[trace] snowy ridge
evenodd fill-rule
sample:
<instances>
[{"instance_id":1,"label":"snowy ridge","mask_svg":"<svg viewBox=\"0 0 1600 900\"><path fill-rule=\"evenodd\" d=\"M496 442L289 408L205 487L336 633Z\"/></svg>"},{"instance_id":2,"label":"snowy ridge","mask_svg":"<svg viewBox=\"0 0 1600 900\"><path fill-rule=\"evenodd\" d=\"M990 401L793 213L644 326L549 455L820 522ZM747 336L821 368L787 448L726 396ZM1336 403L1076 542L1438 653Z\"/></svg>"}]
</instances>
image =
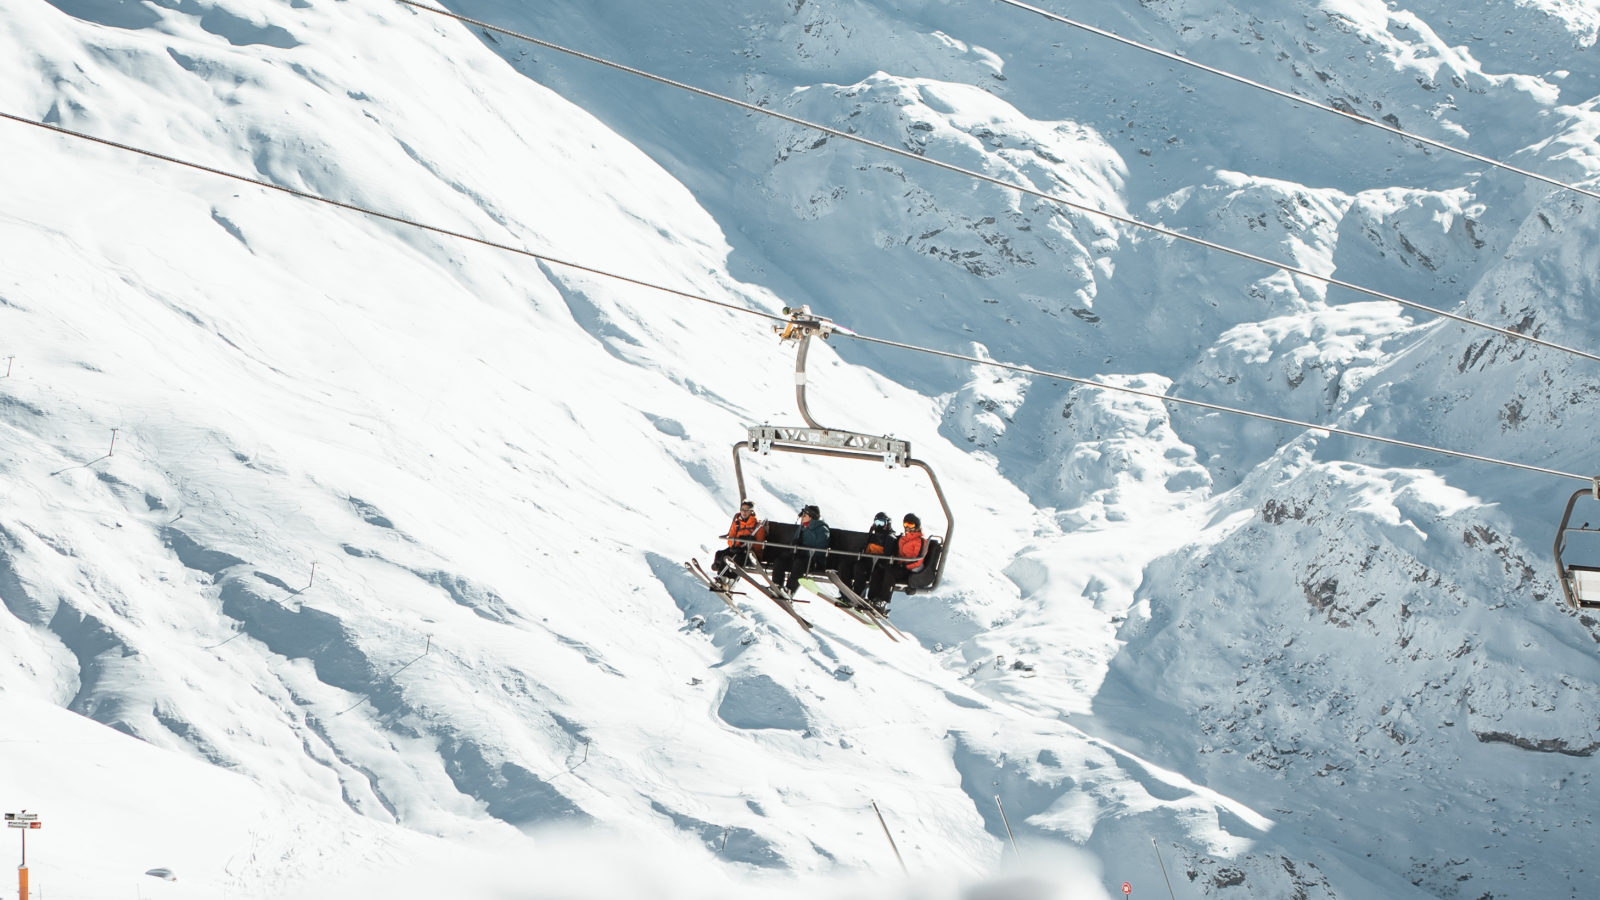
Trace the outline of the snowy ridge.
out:
<instances>
[{"instance_id":1,"label":"snowy ridge","mask_svg":"<svg viewBox=\"0 0 1600 900\"><path fill-rule=\"evenodd\" d=\"M946 588L893 603L900 645L815 602L811 636L768 603L735 615L680 566L714 549L737 495L728 448L751 422L792 420L792 357L757 320L7 125L0 351L16 363L0 387L0 659L4 720L28 739L0 745L0 799L54 817L34 849L35 881L55 896L116 891L156 864L181 873L148 892L267 895L290 889L437 892L428 870L470 858L480 893L650 896L818 890L818 878L894 871L868 800L881 804L921 896L950 896L1014 863L997 795L1033 869L983 887L1005 896L1109 896L1123 879L1159 893L1153 838L1181 893L1227 897L1587 896L1600 881L1586 862L1600 725L1600 622L1564 612L1544 548L1566 485L843 341L812 355L813 408L827 424L906 437L938 468L959 522ZM1 109L762 310L806 303L860 332L1577 471L1592 469L1594 367L1333 291L672 93L386 2L27 0L4 16ZM1594 345L1594 203L1252 95L989 3L851 0L467 3L450 8L939 158L1579 347ZM1595 6L1555 0L1488 4L1155 0L1065 13L1563 179L1599 174ZM744 473L761 512L779 520L816 501L836 528L915 510L940 531L931 495L908 473L758 458ZM140 825L150 788L182 812L182 843ZM581 872L532 886L520 864L534 852L542 870ZM123 849L87 860L84 848L115 833Z\"/></svg>"}]
</instances>

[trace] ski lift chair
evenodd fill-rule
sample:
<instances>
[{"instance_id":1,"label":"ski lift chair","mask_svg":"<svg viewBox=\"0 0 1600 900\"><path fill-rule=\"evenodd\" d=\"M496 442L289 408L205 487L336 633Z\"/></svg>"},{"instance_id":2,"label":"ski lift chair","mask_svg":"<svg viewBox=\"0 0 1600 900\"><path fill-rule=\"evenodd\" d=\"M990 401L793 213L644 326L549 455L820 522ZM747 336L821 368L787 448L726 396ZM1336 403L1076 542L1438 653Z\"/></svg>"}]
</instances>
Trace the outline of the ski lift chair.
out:
<instances>
[{"instance_id":1,"label":"ski lift chair","mask_svg":"<svg viewBox=\"0 0 1600 900\"><path fill-rule=\"evenodd\" d=\"M1600 477L1596 477L1591 487L1577 491L1569 498L1554 543L1554 557L1558 571L1558 576L1566 602L1574 609L1600 609L1600 567L1588 565L1569 565L1562 559L1565 548L1568 533L1600 533L1600 528L1589 528L1587 522L1578 527L1570 527L1570 520L1578 500L1586 495L1600 502Z\"/></svg>"},{"instance_id":2,"label":"ski lift chair","mask_svg":"<svg viewBox=\"0 0 1600 900\"><path fill-rule=\"evenodd\" d=\"M733 461L741 502L748 497L743 476L741 451L752 450L762 455L778 452L877 462L889 467L919 468L926 474L944 514L946 526L945 535L928 535L923 566L902 588L908 594L933 590L941 583L950 540L954 531L953 515L935 472L926 463L911 456L910 442L887 436L875 436L821 427L810 415L806 395L806 363L809 340L813 335L826 339L837 327L828 319L811 314L808 306L784 311L791 316L790 322L776 329L783 340L798 340L795 374L796 398L801 415L808 428L764 425L748 428L748 439L733 446ZM868 533L832 528L826 567L836 567L844 561L864 556ZM798 525L768 521L765 547L796 548ZM763 559L762 566L770 574L770 559ZM874 557L887 561L904 561L894 557Z\"/></svg>"}]
</instances>

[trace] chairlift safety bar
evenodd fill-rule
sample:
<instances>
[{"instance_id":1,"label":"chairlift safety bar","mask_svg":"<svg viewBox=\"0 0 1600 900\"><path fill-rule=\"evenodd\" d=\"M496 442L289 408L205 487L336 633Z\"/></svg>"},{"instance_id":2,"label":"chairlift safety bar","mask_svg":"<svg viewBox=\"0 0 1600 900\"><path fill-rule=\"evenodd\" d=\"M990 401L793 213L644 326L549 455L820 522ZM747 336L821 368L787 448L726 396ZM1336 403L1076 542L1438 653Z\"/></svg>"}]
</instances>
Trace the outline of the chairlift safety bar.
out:
<instances>
[{"instance_id":1,"label":"chairlift safety bar","mask_svg":"<svg viewBox=\"0 0 1600 900\"><path fill-rule=\"evenodd\" d=\"M810 552L830 556L845 556L860 559L864 558L895 563L910 563L926 559L928 551L926 542L922 554L917 557L907 557L842 550L809 547L798 544L758 540L750 538L734 538L727 535L719 535L718 538L756 547L771 547ZM942 535L932 534L926 536L929 541L939 541L943 543L944 539Z\"/></svg>"}]
</instances>

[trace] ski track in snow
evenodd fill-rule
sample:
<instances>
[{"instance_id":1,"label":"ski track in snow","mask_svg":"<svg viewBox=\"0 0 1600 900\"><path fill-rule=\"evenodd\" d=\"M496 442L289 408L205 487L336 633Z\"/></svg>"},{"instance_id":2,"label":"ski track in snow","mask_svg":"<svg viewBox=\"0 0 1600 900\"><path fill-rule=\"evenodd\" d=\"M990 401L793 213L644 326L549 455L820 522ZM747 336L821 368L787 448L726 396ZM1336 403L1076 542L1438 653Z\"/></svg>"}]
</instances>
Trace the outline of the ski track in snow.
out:
<instances>
[{"instance_id":1,"label":"ski track in snow","mask_svg":"<svg viewBox=\"0 0 1600 900\"><path fill-rule=\"evenodd\" d=\"M1122 881L1160 893L1159 849L1178 894L1226 897L1589 897L1600 701L1600 620L1566 613L1545 547L1567 484L836 339L812 354L812 406L826 424L905 437L938 469L959 521L945 587L893 603L900 644L815 601L810 635L758 597L738 617L681 568L713 551L738 496L728 448L751 422L793 422L791 354L757 320L6 123L0 312L0 508L0 803L46 816L30 852L35 885L52 897L424 893L460 888L516 896L861 896L898 877L870 803L878 802L913 878L889 889L907 896L1113 896ZM1600 378L1591 365L1374 303L650 85L437 16L374 0L54 0L9 3L0 30L0 109L767 312L802 303L868 334L1565 469L1590 470ZM1020 12L972 0L759 0L755 3L457 0L449 8L924 154L1581 348L1595 343L1597 204L1215 81ZM1051 8L1245 75L1571 181L1596 184L1599 8L1586 0L1495 2L1149 0L1134 6ZM745 469L760 511L782 521L813 501L836 528L913 510L939 532L932 496L912 473L757 457Z\"/></svg>"}]
</instances>

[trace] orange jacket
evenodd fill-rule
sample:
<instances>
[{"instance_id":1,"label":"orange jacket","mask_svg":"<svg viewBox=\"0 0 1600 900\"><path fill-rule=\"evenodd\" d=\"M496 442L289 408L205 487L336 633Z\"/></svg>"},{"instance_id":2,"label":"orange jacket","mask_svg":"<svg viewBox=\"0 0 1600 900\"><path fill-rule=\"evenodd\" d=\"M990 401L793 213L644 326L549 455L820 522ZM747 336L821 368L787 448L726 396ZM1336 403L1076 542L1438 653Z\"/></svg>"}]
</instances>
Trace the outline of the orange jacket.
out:
<instances>
[{"instance_id":1,"label":"orange jacket","mask_svg":"<svg viewBox=\"0 0 1600 900\"><path fill-rule=\"evenodd\" d=\"M733 519L727 534L729 547L738 546L739 539L748 540L764 540L765 532L763 521L753 514L746 518L736 515Z\"/></svg>"},{"instance_id":2,"label":"orange jacket","mask_svg":"<svg viewBox=\"0 0 1600 900\"><path fill-rule=\"evenodd\" d=\"M899 538L898 556L911 559L914 561L904 563L909 571L915 572L920 570L924 564L922 558L926 543L926 539L922 531L908 531Z\"/></svg>"}]
</instances>

